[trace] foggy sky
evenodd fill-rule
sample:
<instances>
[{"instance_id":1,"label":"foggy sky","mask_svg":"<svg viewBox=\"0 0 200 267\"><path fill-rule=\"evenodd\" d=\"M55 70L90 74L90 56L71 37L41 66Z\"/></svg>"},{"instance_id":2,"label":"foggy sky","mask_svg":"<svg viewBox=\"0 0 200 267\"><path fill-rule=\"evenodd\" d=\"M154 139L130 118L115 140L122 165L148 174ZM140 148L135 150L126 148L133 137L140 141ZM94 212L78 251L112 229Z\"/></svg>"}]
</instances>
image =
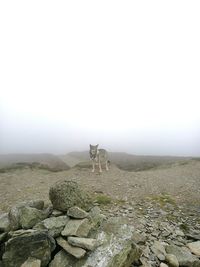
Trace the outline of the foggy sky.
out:
<instances>
[{"instance_id":1,"label":"foggy sky","mask_svg":"<svg viewBox=\"0 0 200 267\"><path fill-rule=\"evenodd\" d=\"M58 1L1 1L0 6L0 133L0 153L41 153L46 152L60 154L75 150L87 150L90 144L99 144L110 151L121 151L138 154L200 156L200 112L199 108L200 84L200 37L199 32L200 18L199 14L200 6L199 1L125 1Z\"/></svg>"}]
</instances>

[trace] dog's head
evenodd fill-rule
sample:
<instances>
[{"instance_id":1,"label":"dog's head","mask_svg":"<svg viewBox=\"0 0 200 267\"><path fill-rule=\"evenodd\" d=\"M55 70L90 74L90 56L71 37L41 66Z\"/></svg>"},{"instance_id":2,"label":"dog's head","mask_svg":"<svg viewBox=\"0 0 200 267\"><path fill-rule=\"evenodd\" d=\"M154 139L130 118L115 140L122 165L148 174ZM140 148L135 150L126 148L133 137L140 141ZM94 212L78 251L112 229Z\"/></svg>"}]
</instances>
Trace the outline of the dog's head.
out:
<instances>
[{"instance_id":1,"label":"dog's head","mask_svg":"<svg viewBox=\"0 0 200 267\"><path fill-rule=\"evenodd\" d=\"M90 157L93 161L97 156L98 146L100 145L96 144L98 145L91 145L90 143L90 149L89 154L90 152Z\"/></svg>"}]
</instances>

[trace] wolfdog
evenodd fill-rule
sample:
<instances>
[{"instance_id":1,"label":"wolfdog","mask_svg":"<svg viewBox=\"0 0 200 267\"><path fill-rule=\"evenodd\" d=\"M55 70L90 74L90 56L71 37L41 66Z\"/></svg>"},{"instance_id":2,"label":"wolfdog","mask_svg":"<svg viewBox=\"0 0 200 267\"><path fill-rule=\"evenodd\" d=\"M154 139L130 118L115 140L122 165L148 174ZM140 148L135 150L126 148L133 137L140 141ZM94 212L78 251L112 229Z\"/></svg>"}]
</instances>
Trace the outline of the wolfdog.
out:
<instances>
[{"instance_id":1,"label":"wolfdog","mask_svg":"<svg viewBox=\"0 0 200 267\"><path fill-rule=\"evenodd\" d=\"M89 155L90 153L90 158L92 161L92 172L96 171L95 170L95 165L98 165L99 166L99 170L100 174L102 171L102 167L101 165L102 161L105 161L106 168L107 172L109 170L108 165L109 161L108 158L108 154L106 150L104 149L98 149L98 146L100 145L91 145L90 143L90 148Z\"/></svg>"}]
</instances>

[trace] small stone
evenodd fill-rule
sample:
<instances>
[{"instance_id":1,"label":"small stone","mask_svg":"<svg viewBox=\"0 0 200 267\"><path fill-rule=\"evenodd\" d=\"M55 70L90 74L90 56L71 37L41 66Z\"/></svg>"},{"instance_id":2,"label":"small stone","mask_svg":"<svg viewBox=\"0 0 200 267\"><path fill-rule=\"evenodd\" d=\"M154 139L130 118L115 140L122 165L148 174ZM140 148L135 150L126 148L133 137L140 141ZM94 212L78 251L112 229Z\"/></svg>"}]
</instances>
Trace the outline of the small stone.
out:
<instances>
[{"instance_id":1,"label":"small stone","mask_svg":"<svg viewBox=\"0 0 200 267\"><path fill-rule=\"evenodd\" d=\"M84 257L84 256L86 252L84 249L76 247L71 246L64 238L60 237L59 236L56 240L58 244L59 245L66 251L70 254L74 256L74 257L79 259L83 257Z\"/></svg>"},{"instance_id":2,"label":"small stone","mask_svg":"<svg viewBox=\"0 0 200 267\"><path fill-rule=\"evenodd\" d=\"M69 208L67 212L67 215L73 218L82 219L86 218L88 215L89 214L82 209L76 206Z\"/></svg>"},{"instance_id":3,"label":"small stone","mask_svg":"<svg viewBox=\"0 0 200 267\"><path fill-rule=\"evenodd\" d=\"M147 237L143 234L137 233L139 232L134 232L132 238L132 239L136 244L140 244L141 245L145 244L145 243L147 239Z\"/></svg>"},{"instance_id":4,"label":"small stone","mask_svg":"<svg viewBox=\"0 0 200 267\"><path fill-rule=\"evenodd\" d=\"M154 243L152 247L151 248L151 249L156 256L157 256L159 260L164 261L165 259L165 257L166 253L165 248L162 242L156 241L154 241Z\"/></svg>"},{"instance_id":5,"label":"small stone","mask_svg":"<svg viewBox=\"0 0 200 267\"><path fill-rule=\"evenodd\" d=\"M68 243L72 245L73 246L80 247L84 249L91 250L91 251L95 249L97 243L96 239L86 238L72 237L68 237Z\"/></svg>"},{"instance_id":6,"label":"small stone","mask_svg":"<svg viewBox=\"0 0 200 267\"><path fill-rule=\"evenodd\" d=\"M168 264L169 262L170 267L179 267L179 263L178 260L175 255L171 254L167 254L165 259Z\"/></svg>"},{"instance_id":7,"label":"small stone","mask_svg":"<svg viewBox=\"0 0 200 267\"><path fill-rule=\"evenodd\" d=\"M196 256L200 256L200 241L195 241L197 242L188 243L187 246L193 254L198 255Z\"/></svg>"},{"instance_id":8,"label":"small stone","mask_svg":"<svg viewBox=\"0 0 200 267\"><path fill-rule=\"evenodd\" d=\"M10 227L10 221L8 215L8 213L2 213L4 214L0 215L0 231L7 232L9 231Z\"/></svg>"},{"instance_id":9,"label":"small stone","mask_svg":"<svg viewBox=\"0 0 200 267\"><path fill-rule=\"evenodd\" d=\"M196 266L200 266L200 262L197 257L191 254L190 251L188 251L186 247L180 247L173 245L171 245L166 247L166 251L168 254L172 254L175 255L178 261L180 266L185 266L192 267L193 265Z\"/></svg>"},{"instance_id":10,"label":"small stone","mask_svg":"<svg viewBox=\"0 0 200 267\"><path fill-rule=\"evenodd\" d=\"M177 236L181 236L184 237L186 235L182 232L184 231L179 230L175 230L175 233L173 233Z\"/></svg>"},{"instance_id":11,"label":"small stone","mask_svg":"<svg viewBox=\"0 0 200 267\"><path fill-rule=\"evenodd\" d=\"M88 234L92 226L89 224L89 220L86 218L82 220L80 220L70 219L67 223L64 229L61 233L64 236L72 236L83 237L87 237Z\"/></svg>"},{"instance_id":12,"label":"small stone","mask_svg":"<svg viewBox=\"0 0 200 267\"><path fill-rule=\"evenodd\" d=\"M160 267L170 267L168 265L164 263L160 263Z\"/></svg>"},{"instance_id":13,"label":"small stone","mask_svg":"<svg viewBox=\"0 0 200 267\"><path fill-rule=\"evenodd\" d=\"M58 210L53 210L51 215L55 217L57 217L63 215L63 212Z\"/></svg>"}]
</instances>

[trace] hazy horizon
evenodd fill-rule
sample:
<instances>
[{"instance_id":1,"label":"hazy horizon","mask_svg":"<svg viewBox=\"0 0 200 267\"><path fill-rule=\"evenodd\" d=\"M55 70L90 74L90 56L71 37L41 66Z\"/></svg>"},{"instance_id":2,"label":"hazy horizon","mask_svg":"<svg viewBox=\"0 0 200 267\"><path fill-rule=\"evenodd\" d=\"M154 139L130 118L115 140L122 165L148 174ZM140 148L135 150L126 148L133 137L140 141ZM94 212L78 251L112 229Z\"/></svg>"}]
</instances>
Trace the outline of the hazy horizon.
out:
<instances>
[{"instance_id":1,"label":"hazy horizon","mask_svg":"<svg viewBox=\"0 0 200 267\"><path fill-rule=\"evenodd\" d=\"M112 1L61 2L41 1L28 2L24 1L0 2L0 32L1 36L0 49L0 154L15 153L44 153L63 154L73 151L84 151L89 149L89 144L98 144L110 151L142 155L200 156L200 112L199 108L200 90L200 38L199 33L200 18L199 14L200 6L199 1L170 1L164 2L156 1L128 2Z\"/></svg>"}]
</instances>

